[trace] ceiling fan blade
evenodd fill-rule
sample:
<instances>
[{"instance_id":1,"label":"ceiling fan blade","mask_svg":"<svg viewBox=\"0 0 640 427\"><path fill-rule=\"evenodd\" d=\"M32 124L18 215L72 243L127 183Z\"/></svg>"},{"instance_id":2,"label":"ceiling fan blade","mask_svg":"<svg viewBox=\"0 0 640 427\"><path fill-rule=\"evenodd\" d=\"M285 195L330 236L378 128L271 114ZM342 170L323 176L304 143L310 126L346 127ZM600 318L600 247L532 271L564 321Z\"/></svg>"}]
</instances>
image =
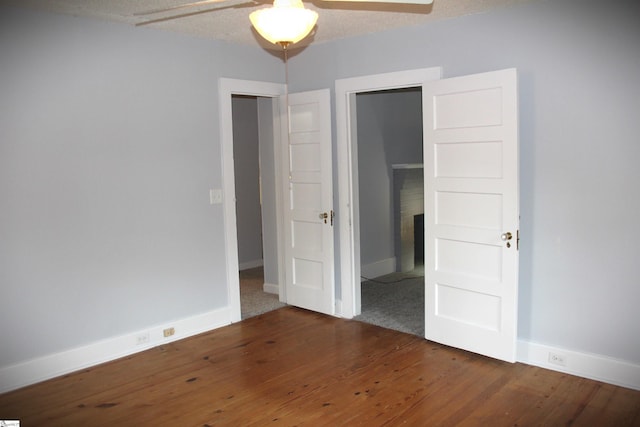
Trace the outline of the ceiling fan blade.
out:
<instances>
[{"instance_id":1,"label":"ceiling fan blade","mask_svg":"<svg viewBox=\"0 0 640 427\"><path fill-rule=\"evenodd\" d=\"M425 5L429 5L433 3L433 0L322 0L325 1L329 1L350 2L354 2L361 3L365 2L372 3L397 3L410 4Z\"/></svg>"},{"instance_id":2,"label":"ceiling fan blade","mask_svg":"<svg viewBox=\"0 0 640 427\"><path fill-rule=\"evenodd\" d=\"M223 9L236 7L249 4L256 4L255 0L217 0L213 1L205 0L211 3L225 3L213 8L202 9L192 12L188 12L180 14L167 16L136 23L135 26L138 27L177 19L184 18L217 11Z\"/></svg>"},{"instance_id":3,"label":"ceiling fan blade","mask_svg":"<svg viewBox=\"0 0 640 427\"><path fill-rule=\"evenodd\" d=\"M134 16L142 16L167 12L188 8L192 7L203 6L216 3L224 2L226 0L202 0L194 2L187 3L167 8L155 9L141 12L137 12L132 15Z\"/></svg>"}]
</instances>

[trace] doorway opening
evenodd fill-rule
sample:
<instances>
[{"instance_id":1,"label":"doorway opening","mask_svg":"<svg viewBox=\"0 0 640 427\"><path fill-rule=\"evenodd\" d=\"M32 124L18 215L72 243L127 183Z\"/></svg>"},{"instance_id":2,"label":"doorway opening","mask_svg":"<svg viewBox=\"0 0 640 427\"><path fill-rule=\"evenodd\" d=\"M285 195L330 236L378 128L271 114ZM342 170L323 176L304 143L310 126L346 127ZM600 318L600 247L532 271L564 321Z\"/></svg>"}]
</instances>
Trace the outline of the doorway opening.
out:
<instances>
[{"instance_id":1,"label":"doorway opening","mask_svg":"<svg viewBox=\"0 0 640 427\"><path fill-rule=\"evenodd\" d=\"M420 86L413 87L356 93L358 188L361 286L361 313L355 319L424 337L424 227L424 208L422 91ZM416 245L423 245L416 250Z\"/></svg>"},{"instance_id":2,"label":"doorway opening","mask_svg":"<svg viewBox=\"0 0 640 427\"><path fill-rule=\"evenodd\" d=\"M233 150L238 253L238 261L240 292L241 318L245 319L285 306L279 301L277 281L277 258L271 255L276 252L276 236L268 231L274 228L275 206L267 200L263 200L263 193L270 197L275 193L275 174L273 145L269 138L261 137L261 113L263 121L268 118L268 111L260 113L259 106L266 100L269 104L271 99L254 96L233 94L232 99Z\"/></svg>"}]
</instances>

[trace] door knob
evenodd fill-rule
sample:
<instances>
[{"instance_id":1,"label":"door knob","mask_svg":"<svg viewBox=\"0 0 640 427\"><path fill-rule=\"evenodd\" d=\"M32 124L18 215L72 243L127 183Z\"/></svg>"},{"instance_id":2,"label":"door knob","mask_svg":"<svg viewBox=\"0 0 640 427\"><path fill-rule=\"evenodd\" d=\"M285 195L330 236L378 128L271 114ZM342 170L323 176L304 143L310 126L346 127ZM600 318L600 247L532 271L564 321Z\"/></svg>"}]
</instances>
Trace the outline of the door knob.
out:
<instances>
[{"instance_id":1,"label":"door knob","mask_svg":"<svg viewBox=\"0 0 640 427\"><path fill-rule=\"evenodd\" d=\"M320 219L323 219L325 224L327 223L328 213L326 212L322 213L320 213L319 216Z\"/></svg>"},{"instance_id":2,"label":"door knob","mask_svg":"<svg viewBox=\"0 0 640 427\"><path fill-rule=\"evenodd\" d=\"M507 241L511 239L513 237L511 232L506 232L501 235L501 240L503 241Z\"/></svg>"}]
</instances>

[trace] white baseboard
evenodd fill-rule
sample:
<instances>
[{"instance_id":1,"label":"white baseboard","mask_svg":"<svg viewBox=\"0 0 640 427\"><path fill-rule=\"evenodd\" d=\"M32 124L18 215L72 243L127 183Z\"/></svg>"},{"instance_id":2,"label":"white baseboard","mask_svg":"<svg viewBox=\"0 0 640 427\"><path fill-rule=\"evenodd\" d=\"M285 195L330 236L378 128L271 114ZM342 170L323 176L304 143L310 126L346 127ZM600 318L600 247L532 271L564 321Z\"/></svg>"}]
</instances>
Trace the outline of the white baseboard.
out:
<instances>
[{"instance_id":1,"label":"white baseboard","mask_svg":"<svg viewBox=\"0 0 640 427\"><path fill-rule=\"evenodd\" d=\"M274 294L279 295L279 286L276 284L266 283L266 281L263 285L263 290L264 292Z\"/></svg>"},{"instance_id":2,"label":"white baseboard","mask_svg":"<svg viewBox=\"0 0 640 427\"><path fill-rule=\"evenodd\" d=\"M262 258L257 260L248 261L244 262L240 262L238 266L240 271L258 267L263 266L263 262Z\"/></svg>"},{"instance_id":3,"label":"white baseboard","mask_svg":"<svg viewBox=\"0 0 640 427\"><path fill-rule=\"evenodd\" d=\"M531 342L518 340L518 361L527 364L582 377L633 389L640 390L640 365L634 364L600 355L578 352ZM550 362L550 353L557 355L563 365Z\"/></svg>"},{"instance_id":4,"label":"white baseboard","mask_svg":"<svg viewBox=\"0 0 640 427\"><path fill-rule=\"evenodd\" d=\"M101 341L81 347L46 356L0 369L0 394L12 390L142 351L154 347L224 326L230 323L230 311L227 307L135 332ZM640 390L640 365L618 360L604 356L573 351L523 340L518 340L518 361L527 364L633 389ZM548 362L550 353L557 355L563 360L564 366ZM137 346L137 338L145 333L149 333L149 341ZM167 338L163 338L163 330L169 327L175 328L175 334ZM336 316L341 316L342 302L336 299ZM278 286L265 283L265 287Z\"/></svg>"},{"instance_id":5,"label":"white baseboard","mask_svg":"<svg viewBox=\"0 0 640 427\"><path fill-rule=\"evenodd\" d=\"M42 357L0 369L0 393L9 391L95 365L110 361L154 347L224 326L230 324L230 311L227 307L157 326L104 340L81 347ZM163 330L170 327L174 328L175 334L168 338L163 337ZM148 340L143 344L137 344L138 337L148 333Z\"/></svg>"},{"instance_id":6,"label":"white baseboard","mask_svg":"<svg viewBox=\"0 0 640 427\"><path fill-rule=\"evenodd\" d=\"M381 260L365 265L361 265L361 275L368 278L374 278L395 272L396 268L396 260L395 256L390 258Z\"/></svg>"}]
</instances>

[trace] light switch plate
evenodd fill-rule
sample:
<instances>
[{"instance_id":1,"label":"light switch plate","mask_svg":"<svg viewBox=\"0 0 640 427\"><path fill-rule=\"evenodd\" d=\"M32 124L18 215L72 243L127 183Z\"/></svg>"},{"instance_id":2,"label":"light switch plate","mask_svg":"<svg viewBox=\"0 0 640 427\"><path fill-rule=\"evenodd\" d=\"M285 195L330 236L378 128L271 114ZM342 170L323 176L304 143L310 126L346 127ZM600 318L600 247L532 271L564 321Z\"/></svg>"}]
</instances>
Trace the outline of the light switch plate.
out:
<instances>
[{"instance_id":1,"label":"light switch plate","mask_svg":"<svg viewBox=\"0 0 640 427\"><path fill-rule=\"evenodd\" d=\"M222 190L220 189L210 189L210 203L211 205L216 204L221 204L222 202Z\"/></svg>"}]
</instances>

